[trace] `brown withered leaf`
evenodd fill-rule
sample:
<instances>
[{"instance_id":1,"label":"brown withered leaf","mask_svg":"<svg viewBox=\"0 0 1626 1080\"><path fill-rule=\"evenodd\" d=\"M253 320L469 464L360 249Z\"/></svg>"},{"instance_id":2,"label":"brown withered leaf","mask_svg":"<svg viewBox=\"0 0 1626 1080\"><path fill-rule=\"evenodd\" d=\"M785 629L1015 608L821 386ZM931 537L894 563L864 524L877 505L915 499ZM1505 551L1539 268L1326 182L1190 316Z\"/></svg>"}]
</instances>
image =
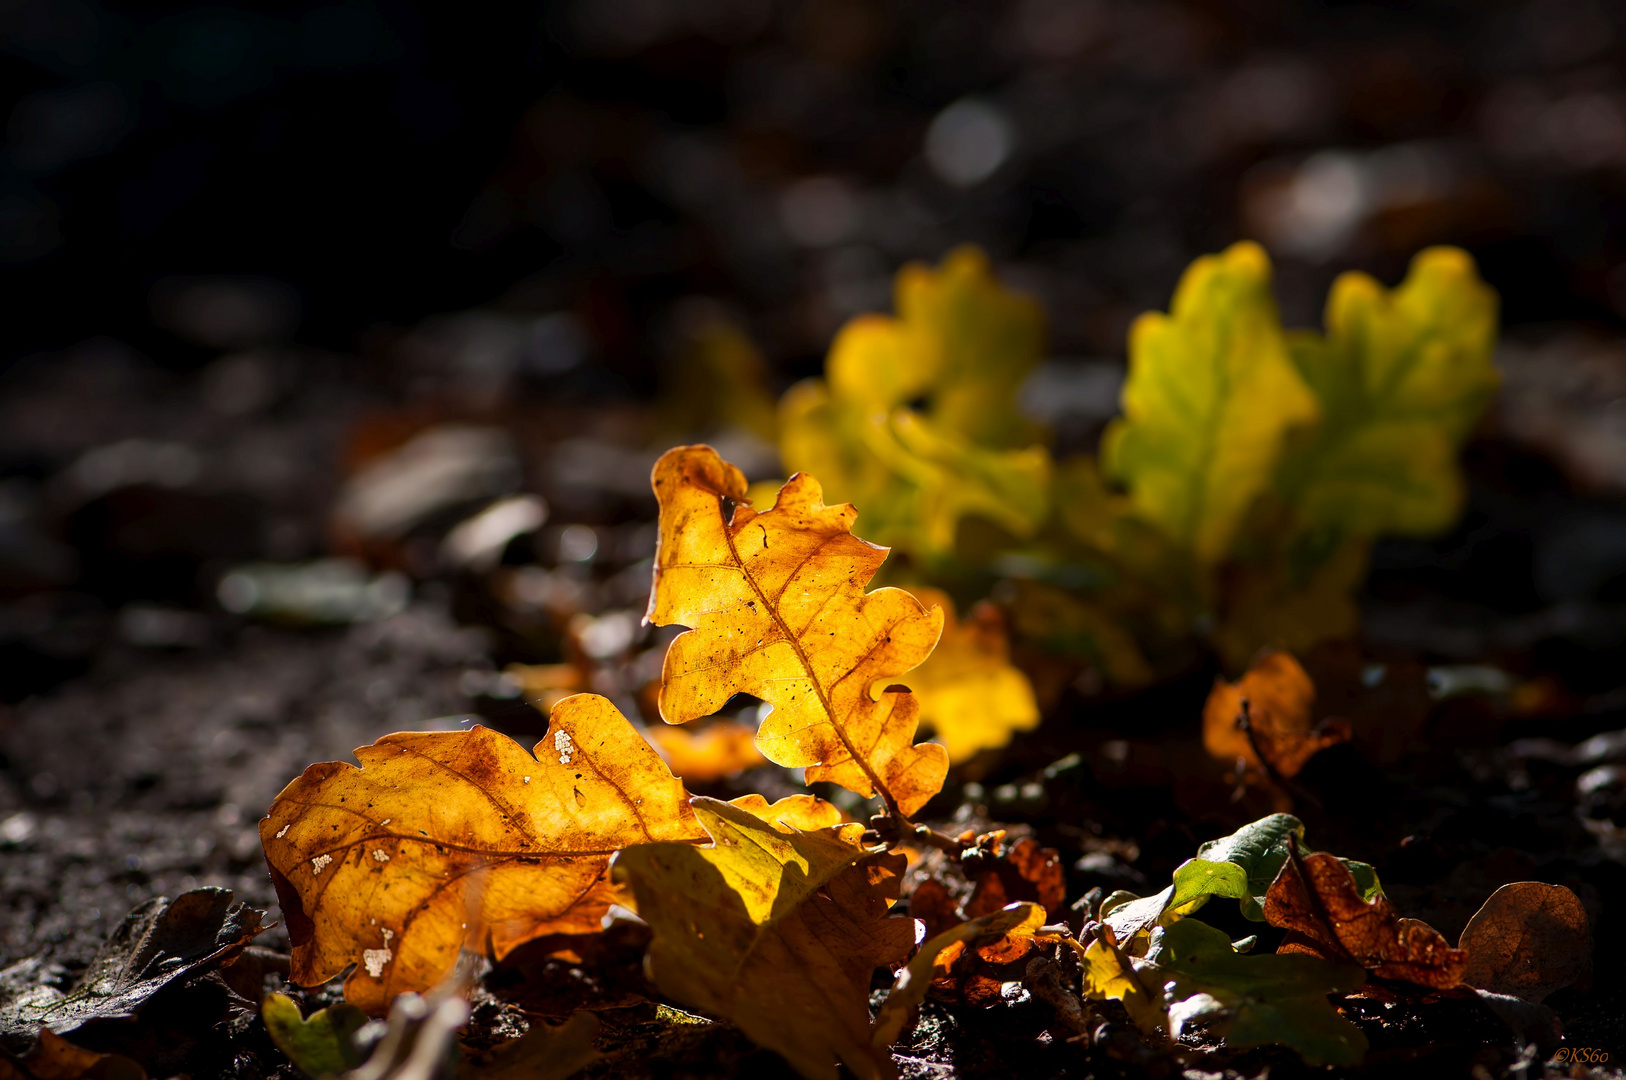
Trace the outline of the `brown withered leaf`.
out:
<instances>
[{"instance_id":1,"label":"brown withered leaf","mask_svg":"<svg viewBox=\"0 0 1626 1080\"><path fill-rule=\"evenodd\" d=\"M277 797L259 829L292 942L291 977L301 985L318 985L357 964L345 985L347 999L370 1012L382 1012L401 991L425 991L449 973L464 946L500 958L522 943L545 934L592 932L620 893L607 879L610 855L629 845L659 840L693 841L702 838L682 787L658 755L606 698L579 694L555 704L547 732L532 754L505 735L477 726L465 732L397 733L355 751L361 768L339 761L312 765Z\"/></svg>"},{"instance_id":2,"label":"brown withered leaf","mask_svg":"<svg viewBox=\"0 0 1626 1080\"><path fill-rule=\"evenodd\" d=\"M660 843L631 847L616 857L614 877L632 887L640 913L654 933L646 964L658 988L684 1004L730 1021L756 1042L783 1055L804 1077L835 1080L837 1059L862 1080L895 1077L891 1055L872 1046L868 1002L870 980L877 966L902 964L916 941L914 920L887 916L888 904L897 897L904 860L901 855L871 856L858 842L864 827L854 823L802 832L793 823L823 812L809 804L775 813L781 824L765 820L751 809L696 796L691 803L712 844Z\"/></svg>"},{"instance_id":3,"label":"brown withered leaf","mask_svg":"<svg viewBox=\"0 0 1626 1080\"><path fill-rule=\"evenodd\" d=\"M1253 770L1268 767L1284 778L1295 777L1318 751L1350 740L1349 725L1332 719L1317 725L1312 722L1316 688L1298 661L1288 652L1273 652L1259 659L1238 682L1232 683L1217 680L1205 704L1203 731L1205 748L1212 757L1227 762L1243 759ZM1253 740L1238 722L1245 704Z\"/></svg>"},{"instance_id":4,"label":"brown withered leaf","mask_svg":"<svg viewBox=\"0 0 1626 1080\"><path fill-rule=\"evenodd\" d=\"M1294 931L1277 950L1282 953L1305 953L1333 960L1349 960L1362 965L1374 976L1405 981L1437 990L1459 986L1468 964L1468 953L1453 947L1438 931L1422 921L1401 917L1382 893L1364 901L1350 870L1338 857L1321 852L1286 861L1265 896L1264 913L1267 923ZM1308 882L1300 875L1298 867L1302 866Z\"/></svg>"},{"instance_id":5,"label":"brown withered leaf","mask_svg":"<svg viewBox=\"0 0 1626 1080\"><path fill-rule=\"evenodd\" d=\"M54 984L25 978L38 961L23 961L0 974L26 976L0 979L0 1044L19 1046L43 1027L65 1035L92 1021L133 1017L158 992L193 975L236 962L252 939L261 933L264 913L234 900L231 890L205 886L174 897L153 897L130 911L99 950L70 992L65 993Z\"/></svg>"},{"instance_id":6,"label":"brown withered leaf","mask_svg":"<svg viewBox=\"0 0 1626 1080\"><path fill-rule=\"evenodd\" d=\"M1578 897L1568 888L1536 882L1518 882L1499 887L1467 924L1458 945L1469 957L1462 981L1469 986L1538 1003L1552 993L1579 980L1590 968L1591 940L1589 919Z\"/></svg>"},{"instance_id":7,"label":"brown withered leaf","mask_svg":"<svg viewBox=\"0 0 1626 1080\"><path fill-rule=\"evenodd\" d=\"M136 1061L118 1054L101 1053L77 1046L46 1028L41 1028L36 1043L18 1058L0 1051L0 1080L147 1080L145 1071Z\"/></svg>"},{"instance_id":8,"label":"brown withered leaf","mask_svg":"<svg viewBox=\"0 0 1626 1080\"><path fill-rule=\"evenodd\" d=\"M888 686L876 701L870 689L924 662L942 633L943 615L899 588L863 592L888 552L851 535L857 512L851 505L826 507L818 481L802 473L792 477L780 491L773 509L758 513L748 504L746 478L707 445L668 450L655 465L651 482L660 505L659 537L648 619L658 625L681 624L693 628L673 641L665 657L659 711L669 723L682 723L716 712L736 693L752 693L774 706L757 733L757 745L770 760L787 767L805 766L806 781L830 780L865 796L880 795L890 809L911 814L939 791L947 771L947 753L940 744L914 744L919 705L905 687Z\"/></svg>"}]
</instances>

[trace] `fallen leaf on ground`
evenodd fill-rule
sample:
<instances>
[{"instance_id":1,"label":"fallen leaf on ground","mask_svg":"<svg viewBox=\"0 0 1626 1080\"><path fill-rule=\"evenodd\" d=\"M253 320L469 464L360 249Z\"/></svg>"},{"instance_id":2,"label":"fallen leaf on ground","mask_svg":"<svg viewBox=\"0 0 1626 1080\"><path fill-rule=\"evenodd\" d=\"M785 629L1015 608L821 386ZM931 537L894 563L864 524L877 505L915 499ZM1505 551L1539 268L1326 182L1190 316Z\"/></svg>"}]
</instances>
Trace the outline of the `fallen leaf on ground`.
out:
<instances>
[{"instance_id":1,"label":"fallen leaf on ground","mask_svg":"<svg viewBox=\"0 0 1626 1080\"><path fill-rule=\"evenodd\" d=\"M1311 852L1303 843L1303 823L1287 814L1273 814L1245 826L1229 836L1200 845L1198 855L1177 868L1173 876L1174 884L1168 907L1182 913L1193 911L1210 897L1218 896L1238 899L1243 916L1253 921L1264 921L1263 905L1269 889L1288 858L1287 844L1296 842L1299 853L1307 855ZM1382 893L1376 873L1368 863L1339 859L1352 873L1360 896L1365 900Z\"/></svg>"},{"instance_id":2,"label":"fallen leaf on ground","mask_svg":"<svg viewBox=\"0 0 1626 1080\"><path fill-rule=\"evenodd\" d=\"M1468 965L1468 953L1453 947L1436 929L1418 920L1401 917L1382 894L1364 900L1353 875L1340 859L1325 853L1314 853L1299 860L1309 880L1302 879L1293 861L1286 862L1266 895L1264 915L1269 924L1293 931L1277 951L1283 953L1304 953L1336 960L1352 960L1378 977L1402 980L1439 990L1458 986Z\"/></svg>"},{"instance_id":3,"label":"fallen leaf on ground","mask_svg":"<svg viewBox=\"0 0 1626 1080\"><path fill-rule=\"evenodd\" d=\"M13 1045L31 1039L42 1026L63 1035L92 1020L125 1018L135 1015L145 1002L163 988L189 976L231 963L261 930L262 912L235 901L230 890L208 887L188 891L173 899L158 896L134 908L113 932L68 994L46 984L20 989L0 1003L0 1040Z\"/></svg>"},{"instance_id":4,"label":"fallen leaf on ground","mask_svg":"<svg viewBox=\"0 0 1626 1080\"><path fill-rule=\"evenodd\" d=\"M828 353L825 379L808 380L788 390L780 404L781 457L789 468L818 475L835 496L865 508L868 535L925 556L943 555L953 548L959 518L972 513L992 520L1016 536L1030 536L1048 514L1051 464L1036 427L1017 409L1017 388L1043 355L1043 317L1033 300L1000 287L981 251L963 247L949 254L937 269L911 263L896 279L896 317L866 313L848 322L837 334Z\"/></svg>"},{"instance_id":5,"label":"fallen leaf on ground","mask_svg":"<svg viewBox=\"0 0 1626 1080\"><path fill-rule=\"evenodd\" d=\"M660 532L648 619L658 625L682 624L692 628L671 642L664 664L659 710L668 723L681 723L717 712L736 693L751 693L773 706L757 734L757 745L770 760L787 767L805 766L806 781L830 780L865 796L880 795L889 807L910 815L939 790L947 772L947 752L940 744L914 744L919 705L905 687L887 686L876 701L871 686L902 674L926 660L941 633L943 615L898 588L863 592L887 554L850 533L857 512L849 505L826 507L817 480L800 473L785 483L772 510L759 513L746 504L746 479L707 446L669 450L656 464L652 481L660 507Z\"/></svg>"},{"instance_id":6,"label":"fallen leaf on ground","mask_svg":"<svg viewBox=\"0 0 1626 1080\"><path fill-rule=\"evenodd\" d=\"M303 1016L293 999L281 993L270 993L262 1001L261 1015L273 1043L308 1077L317 1078L340 1075L360 1065L364 1057L354 1040L355 1033L369 1020L364 1012L352 1005L341 1003L316 1010L308 1017Z\"/></svg>"},{"instance_id":7,"label":"fallen leaf on ground","mask_svg":"<svg viewBox=\"0 0 1626 1080\"><path fill-rule=\"evenodd\" d=\"M1349 726L1339 721L1312 722L1316 687L1297 660L1289 653L1274 652L1257 661L1240 680L1232 684L1217 680L1204 706L1204 747L1213 758L1225 762L1245 761L1252 769L1270 768L1284 778L1295 777L1318 751L1350 740ZM1253 738L1239 725L1245 702Z\"/></svg>"},{"instance_id":8,"label":"fallen leaf on ground","mask_svg":"<svg viewBox=\"0 0 1626 1080\"><path fill-rule=\"evenodd\" d=\"M565 1080L604 1056L595 1049L594 1043L600 1028L598 1017L589 1011L575 1012L565 1023L556 1026L534 1021L523 1036L494 1048L473 1061L466 1059L460 1063L456 1073L457 1080Z\"/></svg>"},{"instance_id":9,"label":"fallen leaf on ground","mask_svg":"<svg viewBox=\"0 0 1626 1080\"><path fill-rule=\"evenodd\" d=\"M1277 487L1308 529L1331 529L1346 535L1429 534L1448 527L1460 512L1465 490L1456 459L1457 452L1500 382L1492 357L1497 334L1497 295L1478 277L1472 258L1457 248L1433 247L1417 254L1402 285L1389 291L1365 273L1345 273L1334 282L1326 306L1326 337L1311 333L1292 334L1290 348L1294 364L1320 404L1321 424L1284 460Z\"/></svg>"},{"instance_id":10,"label":"fallen leaf on ground","mask_svg":"<svg viewBox=\"0 0 1626 1080\"><path fill-rule=\"evenodd\" d=\"M1363 1060L1369 1044L1364 1034L1329 1002L1327 994L1354 992L1365 980L1365 971L1358 965L1332 962L1308 956L1276 955L1251 956L1238 953L1226 934L1195 919L1185 919L1163 930L1146 963L1163 985L1171 1038L1179 1038L1190 1025L1199 1025L1212 1034L1222 1035L1225 1047L1237 1050L1275 1044L1290 1046L1310 1065L1357 1065Z\"/></svg>"},{"instance_id":11,"label":"fallen leaf on ground","mask_svg":"<svg viewBox=\"0 0 1626 1080\"><path fill-rule=\"evenodd\" d=\"M985 914L928 938L905 967L897 974L892 988L874 1020L872 1041L877 1050L883 1050L896 1042L906 1028L913 1013L924 1000L938 970L951 964L953 957L942 955L952 949L956 955L967 947L974 948L1004 940L1015 932L1026 931L1027 938L1045 922L1045 912L1038 904L1014 903L1003 909Z\"/></svg>"},{"instance_id":12,"label":"fallen leaf on ground","mask_svg":"<svg viewBox=\"0 0 1626 1080\"><path fill-rule=\"evenodd\" d=\"M1458 945L1469 957L1461 981L1469 986L1537 1004L1551 994L1577 981L1589 970L1592 946L1589 919L1577 896L1568 888L1536 882L1518 882L1499 887L1466 925Z\"/></svg>"},{"instance_id":13,"label":"fallen leaf on ground","mask_svg":"<svg viewBox=\"0 0 1626 1080\"><path fill-rule=\"evenodd\" d=\"M548 731L532 754L508 737L478 725L466 732L395 733L355 752L361 768L339 761L312 765L277 797L259 829L292 942L291 977L299 986L323 983L355 964L345 986L347 999L371 1013L381 1013L401 991L423 991L441 982L465 947L501 958L521 943L544 934L593 932L620 892L607 879L612 853L637 842L701 839L681 784L645 740L607 699L579 694L555 705Z\"/></svg>"},{"instance_id":14,"label":"fallen leaf on ground","mask_svg":"<svg viewBox=\"0 0 1626 1080\"><path fill-rule=\"evenodd\" d=\"M1131 326L1128 374L1122 395L1123 417L1110 425L1101 441L1106 472L1126 485L1137 510L1208 566L1224 560L1252 503L1270 484L1288 433L1317 419L1317 401L1290 360L1270 289L1270 259L1256 243L1244 242L1194 262L1181 278L1168 314L1145 313Z\"/></svg>"},{"instance_id":15,"label":"fallen leaf on ground","mask_svg":"<svg viewBox=\"0 0 1626 1080\"><path fill-rule=\"evenodd\" d=\"M0 1050L0 1080L146 1080L145 1070L135 1061L122 1055L96 1052L77 1046L46 1028L41 1028L35 1044L18 1058Z\"/></svg>"},{"instance_id":16,"label":"fallen leaf on ground","mask_svg":"<svg viewBox=\"0 0 1626 1080\"><path fill-rule=\"evenodd\" d=\"M646 964L656 985L681 1003L731 1021L758 1044L782 1054L804 1077L834 1080L838 1059L861 1080L895 1077L890 1055L872 1046L868 1002L870 980L877 967L903 963L915 943L915 920L887 917L888 904L897 897L904 860L901 855L871 856L858 844L863 825L849 824L806 832L772 825L743 808L697 796L691 806L713 843L700 847L679 843L646 844L625 850L615 859L615 879L631 886L640 913L654 932Z\"/></svg>"},{"instance_id":17,"label":"fallen leaf on ground","mask_svg":"<svg viewBox=\"0 0 1626 1080\"><path fill-rule=\"evenodd\" d=\"M998 608L986 602L976 605L964 620L957 619L952 599L941 590L910 586L909 591L926 607L939 606L946 613L942 636L930 657L905 678L920 703L921 718L948 749L950 763L962 762L982 750L1006 746L1014 732L1031 730L1039 724L1040 713L1029 678L1010 663L1010 647L1004 620Z\"/></svg>"},{"instance_id":18,"label":"fallen leaf on ground","mask_svg":"<svg viewBox=\"0 0 1626 1080\"><path fill-rule=\"evenodd\" d=\"M649 730L649 738L678 778L697 783L716 781L766 763L766 759L755 746L755 727L736 721L718 721L697 732L682 727L658 726Z\"/></svg>"}]
</instances>

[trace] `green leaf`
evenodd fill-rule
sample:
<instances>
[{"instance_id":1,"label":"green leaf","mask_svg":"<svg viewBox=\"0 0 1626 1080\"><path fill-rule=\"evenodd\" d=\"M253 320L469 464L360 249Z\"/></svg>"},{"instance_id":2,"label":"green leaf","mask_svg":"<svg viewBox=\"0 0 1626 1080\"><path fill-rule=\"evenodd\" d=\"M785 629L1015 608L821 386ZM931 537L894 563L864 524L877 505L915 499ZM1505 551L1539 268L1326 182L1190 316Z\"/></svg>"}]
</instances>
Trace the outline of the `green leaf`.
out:
<instances>
[{"instance_id":1,"label":"green leaf","mask_svg":"<svg viewBox=\"0 0 1626 1080\"><path fill-rule=\"evenodd\" d=\"M1303 824L1297 818L1284 814L1273 814L1248 825L1227 837L1200 845L1198 856L1182 864L1174 873L1174 892L1170 902L1171 907L1204 902L1210 896L1230 897L1239 901L1243 915L1252 921L1264 921L1263 902L1266 892L1288 856L1287 844L1296 839L1302 846Z\"/></svg>"},{"instance_id":2,"label":"green leaf","mask_svg":"<svg viewBox=\"0 0 1626 1080\"><path fill-rule=\"evenodd\" d=\"M1107 472L1127 486L1136 509L1209 566L1226 558L1251 503L1270 486L1289 431L1315 422L1318 404L1289 357L1270 287L1271 268L1264 250L1254 243L1237 243L1220 255L1197 259L1181 278L1169 314L1144 313L1131 328L1128 377L1122 395L1123 416L1109 427L1102 441Z\"/></svg>"},{"instance_id":3,"label":"green leaf","mask_svg":"<svg viewBox=\"0 0 1626 1080\"><path fill-rule=\"evenodd\" d=\"M1229 836L1201 844L1196 858L1189 859L1174 871L1172 887L1157 896L1164 898L1163 908L1147 918L1154 897L1133 902L1140 908L1114 910L1114 929L1146 929L1157 923L1167 924L1200 908L1211 896L1238 899L1243 916L1258 923L1264 921L1263 904L1266 893L1288 857L1287 842L1295 840L1302 855L1313 851L1303 843L1303 823L1288 814L1273 814L1242 827ZM1374 867L1362 862L1340 859L1351 871L1364 900L1380 893L1381 887ZM1166 918L1164 912L1173 913L1174 919Z\"/></svg>"},{"instance_id":4,"label":"green leaf","mask_svg":"<svg viewBox=\"0 0 1626 1080\"><path fill-rule=\"evenodd\" d=\"M307 1076L317 1078L340 1075L360 1065L364 1058L354 1040L355 1034L369 1018L360 1008L344 1003L336 1004L312 1013L308 1018L302 1017L298 1005L289 996L279 993L269 993L262 1002L262 1016L273 1043Z\"/></svg>"},{"instance_id":5,"label":"green leaf","mask_svg":"<svg viewBox=\"0 0 1626 1080\"><path fill-rule=\"evenodd\" d=\"M1166 980L1164 988L1171 1037L1178 1038L1186 1027L1196 1022L1223 1036L1226 1047L1238 1049L1271 1044L1289 1045L1310 1065L1356 1065L1363 1059L1369 1043L1359 1028L1338 1013L1326 995L1352 992L1366 981L1366 973L1359 965L1343 964L1303 955L1239 955L1224 933L1195 919L1185 919L1159 931L1144 967Z\"/></svg>"},{"instance_id":6,"label":"green leaf","mask_svg":"<svg viewBox=\"0 0 1626 1080\"><path fill-rule=\"evenodd\" d=\"M1018 538L1031 538L1049 515L1052 465L1047 450L1035 443L1042 433L1017 410L1016 390L1042 356L1043 322L1039 307L1029 298L1000 287L981 252L966 247L950 253L936 269L913 264L898 272L896 316L863 315L845 325L832 343L823 380L809 380L788 390L780 404L781 456L788 468L820 477L828 503L851 502L862 509L866 537L922 556L944 556L953 549L958 523L967 514L988 518Z\"/></svg>"},{"instance_id":7,"label":"green leaf","mask_svg":"<svg viewBox=\"0 0 1626 1080\"><path fill-rule=\"evenodd\" d=\"M1459 249L1438 246L1418 253L1403 283L1391 292L1363 273L1345 273L1333 285L1326 308L1327 335L1297 334L1290 340L1294 364L1320 403L1323 421L1309 441L1284 464L1278 488L1307 528L1324 528L1364 537L1388 533L1426 535L1447 528L1460 512L1464 487L1456 461L1457 452L1499 384L1492 357L1497 333L1497 295L1478 277L1472 258Z\"/></svg>"}]
</instances>

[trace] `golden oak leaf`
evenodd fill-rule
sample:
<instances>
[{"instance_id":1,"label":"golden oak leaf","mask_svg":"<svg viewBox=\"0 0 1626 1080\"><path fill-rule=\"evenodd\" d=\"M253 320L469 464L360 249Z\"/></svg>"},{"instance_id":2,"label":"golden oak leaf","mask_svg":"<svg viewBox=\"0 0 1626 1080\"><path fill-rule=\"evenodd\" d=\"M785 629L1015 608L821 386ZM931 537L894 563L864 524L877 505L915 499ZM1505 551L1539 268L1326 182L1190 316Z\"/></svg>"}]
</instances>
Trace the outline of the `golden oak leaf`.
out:
<instances>
[{"instance_id":1,"label":"golden oak leaf","mask_svg":"<svg viewBox=\"0 0 1626 1080\"><path fill-rule=\"evenodd\" d=\"M1312 722L1316 687L1297 660L1290 653L1278 652L1263 656L1237 683L1216 682L1204 707L1204 747L1212 757L1228 763L1241 759L1254 769L1270 767L1283 777L1295 777L1314 754L1329 746L1349 741L1351 734L1348 725L1340 721ZM1238 722L1245 706L1253 738Z\"/></svg>"},{"instance_id":2,"label":"golden oak leaf","mask_svg":"<svg viewBox=\"0 0 1626 1080\"><path fill-rule=\"evenodd\" d=\"M669 450L657 463L652 477L661 517L648 619L658 625L682 624L693 628L673 640L665 658L659 708L668 723L683 723L715 712L737 693L751 693L772 705L757 734L757 745L770 760L787 767L805 766L806 781L829 780L865 796L880 795L889 807L910 815L940 789L947 771L947 752L940 744L914 744L919 705L904 687L889 687L875 700L870 688L916 667L929 655L941 632L943 615L898 588L863 592L888 552L852 535L853 506L824 506L818 481L802 473L787 481L772 509L758 513L747 504L745 477L705 445Z\"/></svg>"},{"instance_id":3,"label":"golden oak leaf","mask_svg":"<svg viewBox=\"0 0 1626 1080\"><path fill-rule=\"evenodd\" d=\"M984 749L1005 746L1014 732L1031 730L1039 724L1040 715L1033 689L1026 675L1011 664L1008 636L1001 612L989 603L978 604L964 621L955 618L953 602L945 592L925 587L910 587L909 591L926 607L939 606L946 613L943 634L931 656L905 679L919 700L921 716L947 748L950 762L964 761Z\"/></svg>"},{"instance_id":4,"label":"golden oak leaf","mask_svg":"<svg viewBox=\"0 0 1626 1080\"><path fill-rule=\"evenodd\" d=\"M464 946L501 957L524 942L545 934L595 932L605 911L622 896L608 881L609 856L630 844L701 839L682 786L650 746L606 698L581 694L558 702L535 757L505 735L478 726L464 732L395 733L355 752L361 768L340 761L312 765L279 794L259 830L292 942L291 975L296 984L317 985L356 965L344 988L349 1001L377 1014L399 993L430 989L451 970Z\"/></svg>"},{"instance_id":5,"label":"golden oak leaf","mask_svg":"<svg viewBox=\"0 0 1626 1080\"><path fill-rule=\"evenodd\" d=\"M629 885L653 934L646 965L657 986L683 1004L729 1020L760 1045L780 1053L805 1077L835 1080L838 1060L862 1080L895 1077L890 1055L870 1042L869 986L875 968L903 963L915 943L915 921L885 914L897 895L905 859L900 855L871 856L857 842L864 828L856 823L808 831L767 822L744 808L697 796L691 803L712 844L658 843L629 848L616 857L614 879Z\"/></svg>"},{"instance_id":6,"label":"golden oak leaf","mask_svg":"<svg viewBox=\"0 0 1626 1080\"><path fill-rule=\"evenodd\" d=\"M1417 254L1403 283L1391 292L1363 273L1345 273L1334 283L1326 307L1327 336L1297 334L1289 342L1297 368L1320 402L1322 421L1310 438L1284 461L1278 488L1308 527L1325 527L1364 537L1385 533L1428 534L1448 527L1460 511L1464 495L1455 454L1499 384L1492 358L1497 332L1497 295L1478 276L1472 258L1457 248L1435 247Z\"/></svg>"},{"instance_id":7,"label":"golden oak leaf","mask_svg":"<svg viewBox=\"0 0 1626 1080\"><path fill-rule=\"evenodd\" d=\"M1349 866L1333 855L1319 852L1285 862L1267 893L1263 909L1267 923L1293 931L1278 949L1278 953L1305 953L1328 959L1354 961L1379 977L1402 980L1437 989L1448 989L1459 984L1468 966L1468 952L1454 948L1437 930L1419 920L1401 917L1381 892L1365 899Z\"/></svg>"},{"instance_id":8,"label":"golden oak leaf","mask_svg":"<svg viewBox=\"0 0 1626 1080\"><path fill-rule=\"evenodd\" d=\"M710 782L764 764L766 760L754 744L755 729L750 725L736 721L718 721L696 733L685 728L668 726L651 729L647 734L677 776L689 782Z\"/></svg>"},{"instance_id":9,"label":"golden oak leaf","mask_svg":"<svg viewBox=\"0 0 1626 1080\"><path fill-rule=\"evenodd\" d=\"M1129 373L1122 395L1123 416L1103 436L1103 457L1109 473L1126 484L1137 510L1208 566L1224 560L1253 501L1270 485L1288 433L1317 419L1317 402L1291 361L1270 291L1271 263L1259 245L1245 242L1193 262L1181 279L1168 314L1144 313L1132 326L1129 344Z\"/></svg>"}]
</instances>

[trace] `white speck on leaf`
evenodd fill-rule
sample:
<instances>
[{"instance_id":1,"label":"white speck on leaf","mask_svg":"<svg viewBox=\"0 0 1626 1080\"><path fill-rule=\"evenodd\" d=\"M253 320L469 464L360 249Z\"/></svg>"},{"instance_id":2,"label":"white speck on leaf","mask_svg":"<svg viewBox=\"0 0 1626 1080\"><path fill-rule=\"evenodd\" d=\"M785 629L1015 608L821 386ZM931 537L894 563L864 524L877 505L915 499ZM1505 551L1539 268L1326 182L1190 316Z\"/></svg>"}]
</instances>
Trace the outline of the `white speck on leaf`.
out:
<instances>
[{"instance_id":1,"label":"white speck on leaf","mask_svg":"<svg viewBox=\"0 0 1626 1080\"><path fill-rule=\"evenodd\" d=\"M372 856L376 862L381 864L389 861L390 856L381 848L372 851Z\"/></svg>"},{"instance_id":2,"label":"white speck on leaf","mask_svg":"<svg viewBox=\"0 0 1626 1080\"><path fill-rule=\"evenodd\" d=\"M392 951L386 947L379 949L368 949L363 951L363 963L369 976L381 979L384 968L392 958Z\"/></svg>"},{"instance_id":3,"label":"white speck on leaf","mask_svg":"<svg viewBox=\"0 0 1626 1080\"><path fill-rule=\"evenodd\" d=\"M571 762L571 756L575 751L571 735L564 731L557 731L554 735L555 750L559 753L559 763L568 766Z\"/></svg>"},{"instance_id":4,"label":"white speck on leaf","mask_svg":"<svg viewBox=\"0 0 1626 1080\"><path fill-rule=\"evenodd\" d=\"M313 873L318 874L328 865L332 862L332 856L325 854L313 858L311 861L313 866Z\"/></svg>"},{"instance_id":5,"label":"white speck on leaf","mask_svg":"<svg viewBox=\"0 0 1626 1080\"><path fill-rule=\"evenodd\" d=\"M285 825L277 832L276 837L277 839L281 839L291 827L291 823L286 825Z\"/></svg>"},{"instance_id":6,"label":"white speck on leaf","mask_svg":"<svg viewBox=\"0 0 1626 1080\"><path fill-rule=\"evenodd\" d=\"M530 776L523 776L523 782L528 783L532 780Z\"/></svg>"}]
</instances>

